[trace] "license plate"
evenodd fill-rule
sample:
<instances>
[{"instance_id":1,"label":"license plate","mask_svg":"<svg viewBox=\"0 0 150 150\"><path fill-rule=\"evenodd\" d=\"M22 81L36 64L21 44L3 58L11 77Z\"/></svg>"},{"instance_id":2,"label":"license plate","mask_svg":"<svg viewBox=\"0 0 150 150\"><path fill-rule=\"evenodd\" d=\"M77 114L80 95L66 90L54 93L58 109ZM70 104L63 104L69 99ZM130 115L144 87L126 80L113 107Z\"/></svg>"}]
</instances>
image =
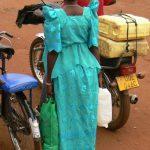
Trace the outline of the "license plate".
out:
<instances>
[{"instance_id":1,"label":"license plate","mask_svg":"<svg viewBox=\"0 0 150 150\"><path fill-rule=\"evenodd\" d=\"M117 77L116 78L119 88L120 91L128 90L129 89L139 87L138 79L137 78L136 74L131 74L133 75L129 75Z\"/></svg>"}]
</instances>

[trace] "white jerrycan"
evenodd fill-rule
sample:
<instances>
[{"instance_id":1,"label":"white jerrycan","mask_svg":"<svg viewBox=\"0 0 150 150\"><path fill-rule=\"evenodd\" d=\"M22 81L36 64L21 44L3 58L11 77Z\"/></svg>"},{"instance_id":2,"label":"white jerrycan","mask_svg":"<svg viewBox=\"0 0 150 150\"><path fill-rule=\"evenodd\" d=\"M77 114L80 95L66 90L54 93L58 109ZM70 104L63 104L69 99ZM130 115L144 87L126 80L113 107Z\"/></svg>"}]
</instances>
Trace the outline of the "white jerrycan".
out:
<instances>
[{"instance_id":1,"label":"white jerrycan","mask_svg":"<svg viewBox=\"0 0 150 150\"><path fill-rule=\"evenodd\" d=\"M98 118L98 126L108 128L108 124L112 121L112 103L111 94L108 90L107 88L99 88L98 103L98 113L97 118L98 116L97 120Z\"/></svg>"}]
</instances>

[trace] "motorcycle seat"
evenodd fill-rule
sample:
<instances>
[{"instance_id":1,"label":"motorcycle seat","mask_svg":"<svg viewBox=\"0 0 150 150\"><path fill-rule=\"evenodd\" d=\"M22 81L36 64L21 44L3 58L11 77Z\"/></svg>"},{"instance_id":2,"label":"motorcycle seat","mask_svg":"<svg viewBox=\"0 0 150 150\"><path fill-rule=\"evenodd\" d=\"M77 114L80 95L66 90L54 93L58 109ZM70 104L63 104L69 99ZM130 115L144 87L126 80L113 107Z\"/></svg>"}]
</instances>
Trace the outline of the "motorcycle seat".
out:
<instances>
[{"instance_id":1,"label":"motorcycle seat","mask_svg":"<svg viewBox=\"0 0 150 150\"><path fill-rule=\"evenodd\" d=\"M28 75L13 73L9 73L9 74L0 75L0 79L2 83L3 82L2 84L1 82L0 88L5 91L9 93L14 93L18 92L32 89L37 87L38 85L38 84L37 80L33 77Z\"/></svg>"},{"instance_id":2,"label":"motorcycle seat","mask_svg":"<svg viewBox=\"0 0 150 150\"><path fill-rule=\"evenodd\" d=\"M7 54L7 57L8 59L11 58L12 54L13 56L15 52L13 48L5 45L0 44L0 54L3 53Z\"/></svg>"}]
</instances>

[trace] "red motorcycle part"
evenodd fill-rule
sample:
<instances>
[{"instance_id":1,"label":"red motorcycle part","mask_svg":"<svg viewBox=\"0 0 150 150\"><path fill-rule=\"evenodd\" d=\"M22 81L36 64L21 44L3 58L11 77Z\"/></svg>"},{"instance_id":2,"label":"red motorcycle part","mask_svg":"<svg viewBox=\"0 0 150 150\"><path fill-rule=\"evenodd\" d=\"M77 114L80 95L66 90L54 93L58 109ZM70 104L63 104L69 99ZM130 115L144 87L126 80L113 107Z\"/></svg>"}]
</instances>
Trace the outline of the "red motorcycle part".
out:
<instances>
[{"instance_id":1,"label":"red motorcycle part","mask_svg":"<svg viewBox=\"0 0 150 150\"><path fill-rule=\"evenodd\" d=\"M132 64L130 65L126 64L128 65L124 65L120 66L119 71L121 76L128 75L136 73L136 66Z\"/></svg>"}]
</instances>

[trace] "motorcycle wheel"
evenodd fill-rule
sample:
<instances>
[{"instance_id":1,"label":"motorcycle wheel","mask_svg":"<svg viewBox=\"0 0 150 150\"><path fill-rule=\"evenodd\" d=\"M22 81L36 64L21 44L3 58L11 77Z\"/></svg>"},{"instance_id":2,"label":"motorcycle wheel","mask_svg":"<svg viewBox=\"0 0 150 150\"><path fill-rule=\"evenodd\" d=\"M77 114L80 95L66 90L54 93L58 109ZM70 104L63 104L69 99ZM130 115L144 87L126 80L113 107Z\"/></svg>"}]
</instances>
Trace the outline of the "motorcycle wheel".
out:
<instances>
[{"instance_id":1,"label":"motorcycle wheel","mask_svg":"<svg viewBox=\"0 0 150 150\"><path fill-rule=\"evenodd\" d=\"M39 37L35 39L32 43L30 49L29 57L31 70L34 76L38 81L40 86L42 85L44 76L44 69L42 59L42 57L44 49L44 45L43 41L44 42L42 38Z\"/></svg>"},{"instance_id":2,"label":"motorcycle wheel","mask_svg":"<svg viewBox=\"0 0 150 150\"><path fill-rule=\"evenodd\" d=\"M105 77L104 80L104 84L107 89L108 89L111 94L112 98L112 121L109 123L108 128L108 129L113 131L119 129L125 125L129 117L130 111L130 99L129 94L127 90L125 91L119 91L118 87L114 88L110 87L108 83L108 79L107 81Z\"/></svg>"},{"instance_id":3,"label":"motorcycle wheel","mask_svg":"<svg viewBox=\"0 0 150 150\"><path fill-rule=\"evenodd\" d=\"M119 129L119 128L123 127L126 123L129 117L130 111L130 101L128 91L122 91L124 92L119 92L119 99L117 101L117 105L116 103L112 104L112 105L113 112L112 110L113 117L112 115L113 120L109 123L108 129L113 130ZM115 117L115 112L117 108L118 109L118 113Z\"/></svg>"}]
</instances>

